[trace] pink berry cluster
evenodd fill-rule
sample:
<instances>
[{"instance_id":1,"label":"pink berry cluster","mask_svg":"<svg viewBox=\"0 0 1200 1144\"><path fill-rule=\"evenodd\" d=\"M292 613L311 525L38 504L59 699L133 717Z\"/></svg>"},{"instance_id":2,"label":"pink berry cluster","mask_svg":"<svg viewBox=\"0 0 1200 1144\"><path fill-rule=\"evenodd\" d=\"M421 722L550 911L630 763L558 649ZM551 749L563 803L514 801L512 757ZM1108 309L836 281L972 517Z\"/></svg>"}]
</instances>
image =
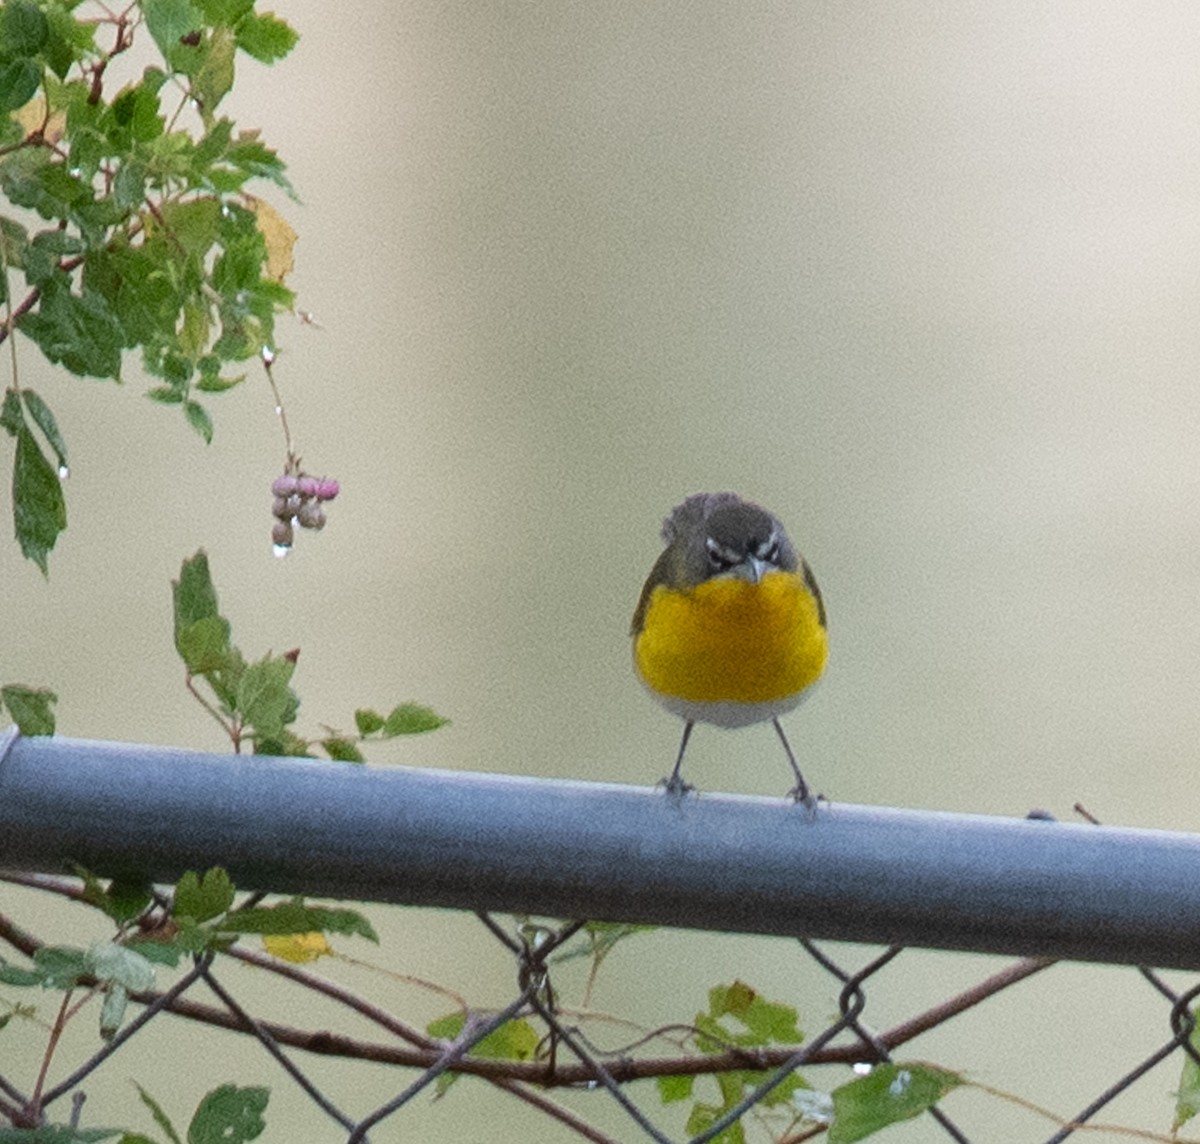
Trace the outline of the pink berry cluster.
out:
<instances>
[{"instance_id":1,"label":"pink berry cluster","mask_svg":"<svg viewBox=\"0 0 1200 1144\"><path fill-rule=\"evenodd\" d=\"M278 549L289 549L294 541L294 527L320 530L325 526L326 518L323 503L334 499L339 494L339 483L331 478L316 478L301 474L284 473L274 480L271 487L274 497L272 512L276 519L272 529L272 541Z\"/></svg>"}]
</instances>

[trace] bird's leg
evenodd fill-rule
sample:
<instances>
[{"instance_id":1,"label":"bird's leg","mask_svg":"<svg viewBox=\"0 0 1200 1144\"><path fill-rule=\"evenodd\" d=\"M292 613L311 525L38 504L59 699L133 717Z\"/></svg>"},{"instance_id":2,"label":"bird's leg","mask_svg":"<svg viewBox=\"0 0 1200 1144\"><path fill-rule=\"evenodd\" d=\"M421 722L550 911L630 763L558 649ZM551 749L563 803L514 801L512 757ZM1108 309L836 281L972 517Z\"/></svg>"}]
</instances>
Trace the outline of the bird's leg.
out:
<instances>
[{"instance_id":1,"label":"bird's leg","mask_svg":"<svg viewBox=\"0 0 1200 1144\"><path fill-rule=\"evenodd\" d=\"M681 767L688 742L694 725L694 721L686 721L684 728L682 738L674 768L670 776L662 781L667 793L676 796L683 795L694 789L691 785L683 781L681 775Z\"/></svg>"},{"instance_id":2,"label":"bird's leg","mask_svg":"<svg viewBox=\"0 0 1200 1144\"><path fill-rule=\"evenodd\" d=\"M792 750L778 718L774 718L772 722L785 750L787 757L796 779L796 784L789 793L789 797L805 806L810 813L816 812L816 799L812 796L799 768Z\"/></svg>"}]
</instances>

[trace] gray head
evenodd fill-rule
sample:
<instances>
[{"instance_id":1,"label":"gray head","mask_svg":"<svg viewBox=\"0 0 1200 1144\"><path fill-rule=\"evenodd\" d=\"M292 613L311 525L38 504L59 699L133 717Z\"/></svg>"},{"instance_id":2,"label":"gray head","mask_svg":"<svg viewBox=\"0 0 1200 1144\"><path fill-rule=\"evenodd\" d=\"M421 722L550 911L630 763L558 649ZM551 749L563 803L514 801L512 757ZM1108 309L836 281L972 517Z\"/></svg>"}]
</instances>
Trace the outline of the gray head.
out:
<instances>
[{"instance_id":1,"label":"gray head","mask_svg":"<svg viewBox=\"0 0 1200 1144\"><path fill-rule=\"evenodd\" d=\"M799 568L799 559L780 521L769 511L732 493L702 493L691 496L674 509L664 524L663 535L669 550L673 550L673 565L682 582L694 584L716 576L729 576L757 582L765 573L774 569L793 572Z\"/></svg>"}]
</instances>

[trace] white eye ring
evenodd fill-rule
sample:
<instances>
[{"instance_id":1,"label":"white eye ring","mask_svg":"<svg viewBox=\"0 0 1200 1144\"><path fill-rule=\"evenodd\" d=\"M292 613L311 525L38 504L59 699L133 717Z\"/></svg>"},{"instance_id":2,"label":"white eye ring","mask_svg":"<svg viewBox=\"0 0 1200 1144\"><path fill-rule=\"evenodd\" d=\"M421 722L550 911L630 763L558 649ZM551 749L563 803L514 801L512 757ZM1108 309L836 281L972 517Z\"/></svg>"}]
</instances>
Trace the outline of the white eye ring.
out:
<instances>
[{"instance_id":1,"label":"white eye ring","mask_svg":"<svg viewBox=\"0 0 1200 1144\"><path fill-rule=\"evenodd\" d=\"M774 529L768 538L755 547L754 553L757 558L767 563L777 564L781 554L781 546L778 534Z\"/></svg>"},{"instance_id":2,"label":"white eye ring","mask_svg":"<svg viewBox=\"0 0 1200 1144\"><path fill-rule=\"evenodd\" d=\"M741 555L721 544L711 537L707 537L705 544L710 566L715 570L723 572L735 567L742 559Z\"/></svg>"}]
</instances>

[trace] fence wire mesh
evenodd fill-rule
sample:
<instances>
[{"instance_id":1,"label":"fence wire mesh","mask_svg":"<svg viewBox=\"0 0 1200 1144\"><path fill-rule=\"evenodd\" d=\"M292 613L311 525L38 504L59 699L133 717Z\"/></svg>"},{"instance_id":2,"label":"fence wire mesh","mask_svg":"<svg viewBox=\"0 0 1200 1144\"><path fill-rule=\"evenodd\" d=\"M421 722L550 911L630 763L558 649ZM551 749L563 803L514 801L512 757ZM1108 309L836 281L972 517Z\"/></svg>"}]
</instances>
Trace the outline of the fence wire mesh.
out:
<instances>
[{"instance_id":1,"label":"fence wire mesh","mask_svg":"<svg viewBox=\"0 0 1200 1144\"><path fill-rule=\"evenodd\" d=\"M571 1137L607 1144L644 1140L672 1144L759 1139L792 1144L828 1133L833 1109L825 1069L850 1065L859 1076L883 1075L899 1100L913 1076L895 1056L933 1030L963 1019L981 1003L1045 971L1062 972L1066 967L1047 958L1017 959L971 986L882 1029L872 1019L873 998L887 989L885 970L920 952L893 946L860 961L864 948L794 940L795 956L826 977L837 1013L820 1029L795 1043L757 1043L710 1023L645 1030L621 1046L598 1048L586 1014L562 1006L554 981L572 941L585 935L585 922L534 922L478 912L478 923L511 967L511 998L502 1007L464 1008L453 1036L436 1036L345 986L240 942L196 955L168 988L139 990L130 997L140 1008L102 1045L51 1085L41 1071L31 1084L0 1051L0 1114L14 1126L32 1129L46 1123L88 1125L82 1098L88 1087L135 1040L151 1037L166 1013L253 1039L325 1124L311 1139L343 1139L349 1144L408 1138L402 1129L405 1114L420 1097L443 1092L452 1078L469 1077L522 1102ZM1164 1061L1200 1063L1193 1041L1192 1005L1200 991L1200 981L1181 992L1151 968L1122 970L1141 977L1146 999L1161 1008L1161 1042L1151 1051L1131 1052L1118 1075L1095 1079L1095 1096L1071 1114L1026 1106L1044 1129L1025 1138L1051 1144L1103 1130L1104 1111ZM315 992L335 1003L347 1019L345 1028L307 1027L258 1016L235 969L240 965L266 971L298 990ZM389 1097L366 1111L348 1112L346 1096L317 1074L319 1057L376 1063L396 1071ZM986 1142L998 1137L968 1133L954 1121L951 1101L932 1099L921 1113L925 1139ZM667 1089L638 1082L691 1083L702 1076L718 1080L721 1101L696 1102L682 1130ZM591 1117L556 1097L556 1092L588 1091L620 1110L620 1127L612 1128L612 1117ZM11 950L32 959L44 942L0 913L0 939ZM9 881L74 899L82 896L78 882L44 876L10 873ZM532 1037L519 1052L496 1037L515 1027ZM1178 1134L1107 1128L1129 1138L1175 1140ZM76 983L74 1005L102 984L86 980ZM786 1001L808 1011L812 1003L797 996ZM446 1138L457 1135L448 1118Z\"/></svg>"}]
</instances>

